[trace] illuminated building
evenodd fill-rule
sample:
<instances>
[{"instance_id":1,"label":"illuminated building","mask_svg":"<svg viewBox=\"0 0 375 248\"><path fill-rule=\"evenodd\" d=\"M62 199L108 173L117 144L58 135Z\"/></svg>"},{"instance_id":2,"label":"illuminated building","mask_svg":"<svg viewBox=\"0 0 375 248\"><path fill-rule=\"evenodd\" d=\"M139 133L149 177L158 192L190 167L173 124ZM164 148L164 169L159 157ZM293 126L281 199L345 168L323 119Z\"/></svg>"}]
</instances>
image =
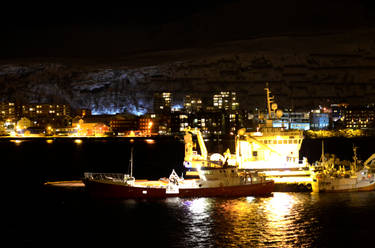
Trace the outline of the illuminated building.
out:
<instances>
[{"instance_id":1,"label":"illuminated building","mask_svg":"<svg viewBox=\"0 0 375 248\"><path fill-rule=\"evenodd\" d=\"M72 126L72 127L76 129L76 132L78 136L103 136L110 131L110 127L105 124L100 122L93 122L92 120L84 119L80 119L77 124L75 121Z\"/></svg>"},{"instance_id":2,"label":"illuminated building","mask_svg":"<svg viewBox=\"0 0 375 248\"><path fill-rule=\"evenodd\" d=\"M163 135L170 134L171 130L171 120L170 115L153 113L149 113L140 117L139 122L139 130L146 134L150 135L153 134L158 134Z\"/></svg>"},{"instance_id":3,"label":"illuminated building","mask_svg":"<svg viewBox=\"0 0 375 248\"><path fill-rule=\"evenodd\" d=\"M330 125L330 115L329 111L331 111L324 108L321 108L317 110L312 110L310 114L310 129L313 130L325 130L329 129Z\"/></svg>"},{"instance_id":4,"label":"illuminated building","mask_svg":"<svg viewBox=\"0 0 375 248\"><path fill-rule=\"evenodd\" d=\"M70 115L71 110L69 105L63 104L25 104L21 106L21 111L20 115L23 116L30 118L49 117L60 117Z\"/></svg>"},{"instance_id":5,"label":"illuminated building","mask_svg":"<svg viewBox=\"0 0 375 248\"><path fill-rule=\"evenodd\" d=\"M15 120L16 118L16 107L14 102L1 102L0 105L0 117L4 120L8 119L11 120Z\"/></svg>"},{"instance_id":6,"label":"illuminated building","mask_svg":"<svg viewBox=\"0 0 375 248\"><path fill-rule=\"evenodd\" d=\"M116 115L110 122L110 126L113 132L117 134L120 133L125 133L129 131L133 131L138 130L139 122L138 117L133 115Z\"/></svg>"},{"instance_id":7,"label":"illuminated building","mask_svg":"<svg viewBox=\"0 0 375 248\"><path fill-rule=\"evenodd\" d=\"M374 120L375 116L375 109L372 107L368 106L364 107L348 107L345 111L345 115L343 119L344 127L352 129L362 129L372 127L373 125Z\"/></svg>"},{"instance_id":8,"label":"illuminated building","mask_svg":"<svg viewBox=\"0 0 375 248\"><path fill-rule=\"evenodd\" d=\"M236 92L223 91L219 93L218 93L213 96L213 106L215 109L226 110L226 111L231 110L239 110L239 103L238 101Z\"/></svg>"},{"instance_id":9,"label":"illuminated building","mask_svg":"<svg viewBox=\"0 0 375 248\"><path fill-rule=\"evenodd\" d=\"M172 93L168 92L157 92L155 93L154 94L153 105L155 114L156 113L170 113L171 111L172 97Z\"/></svg>"},{"instance_id":10,"label":"illuminated building","mask_svg":"<svg viewBox=\"0 0 375 248\"><path fill-rule=\"evenodd\" d=\"M33 126L33 122L29 119L25 117L23 117L17 122L17 126L18 128L16 129L26 129Z\"/></svg>"},{"instance_id":11,"label":"illuminated building","mask_svg":"<svg viewBox=\"0 0 375 248\"><path fill-rule=\"evenodd\" d=\"M189 95L186 95L184 99L184 108L186 112L190 113L197 112L201 111L203 107L202 103L202 99L201 98Z\"/></svg>"},{"instance_id":12,"label":"illuminated building","mask_svg":"<svg viewBox=\"0 0 375 248\"><path fill-rule=\"evenodd\" d=\"M310 113L308 112L293 112L289 110L285 110L284 112L283 110L283 115L278 119L273 121L273 127L281 127L287 129L310 130Z\"/></svg>"},{"instance_id":13,"label":"illuminated building","mask_svg":"<svg viewBox=\"0 0 375 248\"><path fill-rule=\"evenodd\" d=\"M175 112L171 113L171 133L177 134L176 133L182 132L186 129L185 128L189 126L189 115L188 113L179 111L180 112Z\"/></svg>"},{"instance_id":14,"label":"illuminated building","mask_svg":"<svg viewBox=\"0 0 375 248\"><path fill-rule=\"evenodd\" d=\"M92 113L90 109L79 109L75 112L80 116L82 117L89 116L92 114Z\"/></svg>"},{"instance_id":15,"label":"illuminated building","mask_svg":"<svg viewBox=\"0 0 375 248\"><path fill-rule=\"evenodd\" d=\"M330 106L332 111L331 112L332 121L335 122L336 122L342 118L344 117L346 108L350 105L348 104L343 103L339 104L331 104L331 106Z\"/></svg>"}]
</instances>

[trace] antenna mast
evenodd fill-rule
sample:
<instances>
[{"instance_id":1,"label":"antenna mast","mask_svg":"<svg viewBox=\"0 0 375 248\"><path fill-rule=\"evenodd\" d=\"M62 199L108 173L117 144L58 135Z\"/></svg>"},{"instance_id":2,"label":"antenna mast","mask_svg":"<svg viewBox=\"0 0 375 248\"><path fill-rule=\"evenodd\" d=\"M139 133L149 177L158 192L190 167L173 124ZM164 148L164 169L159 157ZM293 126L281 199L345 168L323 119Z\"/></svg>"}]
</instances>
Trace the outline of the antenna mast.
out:
<instances>
[{"instance_id":1,"label":"antenna mast","mask_svg":"<svg viewBox=\"0 0 375 248\"><path fill-rule=\"evenodd\" d=\"M133 177L133 149L135 148L131 147L131 151L130 162L130 177Z\"/></svg>"},{"instance_id":2,"label":"antenna mast","mask_svg":"<svg viewBox=\"0 0 375 248\"><path fill-rule=\"evenodd\" d=\"M269 95L271 94L269 93L271 93L269 89L269 85L267 81L266 86L265 90L266 90L267 101L268 115L269 119L272 119L273 118L272 113L274 113L274 111L271 107L271 105L273 102L274 97Z\"/></svg>"}]
</instances>

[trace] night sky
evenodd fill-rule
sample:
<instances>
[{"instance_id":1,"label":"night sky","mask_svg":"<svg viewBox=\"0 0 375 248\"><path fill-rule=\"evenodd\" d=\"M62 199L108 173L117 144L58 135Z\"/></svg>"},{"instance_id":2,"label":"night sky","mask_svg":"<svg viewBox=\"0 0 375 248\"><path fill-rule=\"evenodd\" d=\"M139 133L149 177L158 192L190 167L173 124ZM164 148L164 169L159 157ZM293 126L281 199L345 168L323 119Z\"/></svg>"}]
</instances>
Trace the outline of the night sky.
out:
<instances>
[{"instance_id":1,"label":"night sky","mask_svg":"<svg viewBox=\"0 0 375 248\"><path fill-rule=\"evenodd\" d=\"M288 0L282 1L277 0L259 1L242 0L168 1L154 1L150 3L142 0L128 3L102 1L98 3L94 1L87 5L65 2L53 2L43 3L33 2L23 3L19 2L3 5L0 20L3 25L0 46L0 59L4 61L28 58L89 58L102 57L113 59L141 52L200 47L206 47L218 42L250 39L254 37L263 35L270 36L279 34L308 33L319 32L325 30L351 30L361 28L373 27L375 16L375 2L370 0L354 1L355 0L311 1Z\"/></svg>"}]
</instances>

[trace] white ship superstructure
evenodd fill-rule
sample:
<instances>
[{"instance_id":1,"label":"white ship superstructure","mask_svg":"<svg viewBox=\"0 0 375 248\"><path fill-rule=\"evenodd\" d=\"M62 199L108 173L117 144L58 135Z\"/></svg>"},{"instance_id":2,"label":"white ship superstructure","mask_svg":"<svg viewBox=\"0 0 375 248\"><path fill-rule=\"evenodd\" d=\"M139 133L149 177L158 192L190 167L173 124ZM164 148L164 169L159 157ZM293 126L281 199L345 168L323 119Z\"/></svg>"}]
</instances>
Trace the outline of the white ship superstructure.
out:
<instances>
[{"instance_id":1,"label":"white ship superstructure","mask_svg":"<svg viewBox=\"0 0 375 248\"><path fill-rule=\"evenodd\" d=\"M238 131L235 142L235 152L231 153L228 149L223 155L215 154L209 156L199 131L194 131L197 135L197 139L201 150L201 154L194 154L192 151L193 143L189 135L185 136L186 149L185 154L185 165L187 168L196 169L206 165L215 166L215 163L222 164L226 163L230 166L235 166L242 170L252 170L264 173L269 178L275 181L275 183L302 184L306 185L311 184L311 173L309 165L306 158L299 160L299 152L304 137L302 130L288 130L282 127L273 127L272 123L274 119L280 118L283 114L282 111L277 109L277 104L273 101L273 97L270 96L270 90L266 86L268 115L264 122L259 126L256 132L247 132L245 128ZM186 131L192 131L191 129Z\"/></svg>"},{"instance_id":2,"label":"white ship superstructure","mask_svg":"<svg viewBox=\"0 0 375 248\"><path fill-rule=\"evenodd\" d=\"M306 159L303 161L299 161L299 151L302 143L303 137L302 131L296 130L290 131L286 131L281 128L266 127L261 128L258 132L239 132L236 141L236 155L237 163L240 169L296 169L306 167L307 163Z\"/></svg>"},{"instance_id":3,"label":"white ship superstructure","mask_svg":"<svg viewBox=\"0 0 375 248\"><path fill-rule=\"evenodd\" d=\"M246 129L239 130L236 140L236 162L240 169L255 169L259 170L300 169L307 167L307 160L305 157L301 162L299 159L299 152L303 139L303 130L288 130L282 127L273 127L273 120L282 117L282 111L277 109L277 104L273 101L274 97L270 96L270 91L268 87L266 87L267 103L268 112L266 121L265 119L263 124L261 124L256 132L246 132Z\"/></svg>"}]
</instances>

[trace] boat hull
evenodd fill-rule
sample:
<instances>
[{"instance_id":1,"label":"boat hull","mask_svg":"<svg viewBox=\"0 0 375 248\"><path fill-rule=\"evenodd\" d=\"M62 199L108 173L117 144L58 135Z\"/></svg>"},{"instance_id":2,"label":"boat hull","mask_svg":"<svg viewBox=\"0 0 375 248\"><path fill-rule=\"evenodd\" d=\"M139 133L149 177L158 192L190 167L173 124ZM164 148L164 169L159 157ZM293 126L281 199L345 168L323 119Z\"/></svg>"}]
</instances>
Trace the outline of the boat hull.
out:
<instances>
[{"instance_id":1,"label":"boat hull","mask_svg":"<svg viewBox=\"0 0 375 248\"><path fill-rule=\"evenodd\" d=\"M375 189L375 180L374 182L362 183L364 182L358 183L343 182L342 183L343 179L338 179L334 180L326 180L328 181L321 180L323 181L317 180L317 182L312 182L312 188L313 192L353 192L370 191L374 191Z\"/></svg>"},{"instance_id":2,"label":"boat hull","mask_svg":"<svg viewBox=\"0 0 375 248\"><path fill-rule=\"evenodd\" d=\"M253 196L261 196L270 195L274 190L274 181L268 181L263 183L240 185L236 186L218 187L196 188L180 188L178 193L167 193L165 188L141 187L136 187L108 182L92 180L85 180L84 182L87 190L91 196L102 198L125 198L123 199L132 198L139 199L156 198L179 197L230 197Z\"/></svg>"}]
</instances>

